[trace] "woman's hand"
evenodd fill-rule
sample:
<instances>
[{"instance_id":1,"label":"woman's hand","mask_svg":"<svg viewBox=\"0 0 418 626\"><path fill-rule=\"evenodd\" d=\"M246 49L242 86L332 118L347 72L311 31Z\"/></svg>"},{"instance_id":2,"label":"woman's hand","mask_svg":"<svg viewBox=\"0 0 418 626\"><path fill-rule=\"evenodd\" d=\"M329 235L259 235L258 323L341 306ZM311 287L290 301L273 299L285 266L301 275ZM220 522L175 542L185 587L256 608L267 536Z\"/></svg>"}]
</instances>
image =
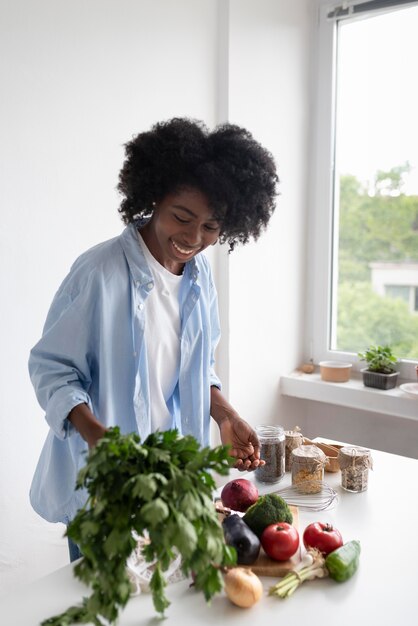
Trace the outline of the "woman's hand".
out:
<instances>
[{"instance_id":1,"label":"woman's hand","mask_svg":"<svg viewBox=\"0 0 418 626\"><path fill-rule=\"evenodd\" d=\"M231 445L230 454L238 459L233 467L241 471L250 471L254 470L258 467L266 463L260 459L260 448L257 436L253 428L244 420L235 411L222 395L219 389L215 387L211 387L211 414L219 426L222 445Z\"/></svg>"},{"instance_id":2,"label":"woman's hand","mask_svg":"<svg viewBox=\"0 0 418 626\"><path fill-rule=\"evenodd\" d=\"M248 423L239 417L231 417L223 420L219 426L221 439L223 445L231 445L230 454L238 459L234 466L237 469L241 471L250 471L254 470L258 467L266 463L260 459L260 449L258 439L255 432Z\"/></svg>"}]
</instances>

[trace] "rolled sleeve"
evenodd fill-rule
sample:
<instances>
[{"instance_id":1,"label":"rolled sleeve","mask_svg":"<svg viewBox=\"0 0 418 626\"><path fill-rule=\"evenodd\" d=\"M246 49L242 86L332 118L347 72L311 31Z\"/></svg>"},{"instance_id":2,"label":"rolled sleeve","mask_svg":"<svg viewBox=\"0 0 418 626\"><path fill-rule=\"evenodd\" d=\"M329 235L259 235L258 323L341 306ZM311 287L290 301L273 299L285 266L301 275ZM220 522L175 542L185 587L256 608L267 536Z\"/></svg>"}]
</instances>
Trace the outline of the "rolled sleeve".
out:
<instances>
[{"instance_id":1,"label":"rolled sleeve","mask_svg":"<svg viewBox=\"0 0 418 626\"><path fill-rule=\"evenodd\" d=\"M210 373L210 384L211 388L213 386L217 387L220 390L222 390L222 385L220 380L216 374L214 370L213 369Z\"/></svg>"},{"instance_id":2,"label":"rolled sleeve","mask_svg":"<svg viewBox=\"0 0 418 626\"><path fill-rule=\"evenodd\" d=\"M67 418L72 409L76 406L83 403L88 404L91 410L93 410L89 396L84 390L72 387L62 387L55 391L47 406L45 417L48 424L58 438L63 440L75 432L75 428Z\"/></svg>"},{"instance_id":3,"label":"rolled sleeve","mask_svg":"<svg viewBox=\"0 0 418 626\"><path fill-rule=\"evenodd\" d=\"M75 353L71 356L72 364L64 363L60 360L59 354L44 354L42 350L43 344L49 341L50 337L46 335L31 352L29 360L29 372L39 404L45 410L45 418L48 424L58 438L63 439L71 435L74 429L71 423L67 419L68 415L73 408L79 404L86 403L93 411L90 397L87 390L88 385L83 385L81 381L85 378L77 366L77 359Z\"/></svg>"},{"instance_id":4,"label":"rolled sleeve","mask_svg":"<svg viewBox=\"0 0 418 626\"><path fill-rule=\"evenodd\" d=\"M47 317L42 337L31 351L28 364L30 377L39 403L44 410L47 423L59 439L65 439L74 432L74 428L67 418L71 410L78 404L86 403L93 411L89 390L91 383L89 352L93 326L91 312L94 308L92 301L94 294L91 289L78 294L74 299L66 289L61 289L55 298Z\"/></svg>"}]
</instances>

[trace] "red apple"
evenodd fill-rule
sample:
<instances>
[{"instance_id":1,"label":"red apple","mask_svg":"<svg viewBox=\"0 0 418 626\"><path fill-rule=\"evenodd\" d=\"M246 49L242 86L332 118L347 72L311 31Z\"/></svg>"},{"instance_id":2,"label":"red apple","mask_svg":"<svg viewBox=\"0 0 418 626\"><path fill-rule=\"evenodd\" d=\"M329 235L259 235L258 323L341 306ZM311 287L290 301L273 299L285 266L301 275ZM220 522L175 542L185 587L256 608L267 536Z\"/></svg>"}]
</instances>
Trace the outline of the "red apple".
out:
<instances>
[{"instance_id":1,"label":"red apple","mask_svg":"<svg viewBox=\"0 0 418 626\"><path fill-rule=\"evenodd\" d=\"M223 487L221 494L221 499L224 506L240 512L244 512L253 504L257 501L259 495L258 490L254 484L248 480L243 478L241 479L236 479L229 482Z\"/></svg>"}]
</instances>

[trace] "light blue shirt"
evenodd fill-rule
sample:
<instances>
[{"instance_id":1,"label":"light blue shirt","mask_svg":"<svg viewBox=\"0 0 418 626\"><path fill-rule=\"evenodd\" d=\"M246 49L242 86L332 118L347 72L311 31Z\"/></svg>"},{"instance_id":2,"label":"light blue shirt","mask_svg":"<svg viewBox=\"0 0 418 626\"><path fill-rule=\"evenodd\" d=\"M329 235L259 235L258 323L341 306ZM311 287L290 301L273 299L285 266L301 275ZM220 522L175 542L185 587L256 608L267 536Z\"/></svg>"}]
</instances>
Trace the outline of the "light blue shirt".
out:
<instances>
[{"instance_id":1,"label":"light blue shirt","mask_svg":"<svg viewBox=\"0 0 418 626\"><path fill-rule=\"evenodd\" d=\"M85 502L86 494L81 490L74 491L77 473L85 463L86 444L67 418L72 408L81 403L87 403L94 414L106 427L119 426L122 433L138 432L143 441L151 431L151 407L149 395L147 355L144 338L147 297L154 287L151 273L139 244L135 225L131 224L117 237L92 248L77 259L55 296L47 317L41 340L32 349L29 360L29 371L36 394L50 428L36 468L30 491L30 500L35 511L48 521L68 523ZM203 445L209 445L210 427L210 386L221 384L214 371L214 352L220 336L217 297L208 260L200 253L185 265L179 296L181 324L179 381L168 404L175 425L182 434L191 434Z\"/></svg>"}]
</instances>

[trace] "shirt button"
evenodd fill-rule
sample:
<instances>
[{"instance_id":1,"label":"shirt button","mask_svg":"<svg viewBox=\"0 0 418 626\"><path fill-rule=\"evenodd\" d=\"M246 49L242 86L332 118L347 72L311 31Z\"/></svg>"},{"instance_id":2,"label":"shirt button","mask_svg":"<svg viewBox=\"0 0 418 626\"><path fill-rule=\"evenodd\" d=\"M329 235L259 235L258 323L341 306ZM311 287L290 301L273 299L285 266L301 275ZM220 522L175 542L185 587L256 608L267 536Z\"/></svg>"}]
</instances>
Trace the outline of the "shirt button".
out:
<instances>
[{"instance_id":1,"label":"shirt button","mask_svg":"<svg viewBox=\"0 0 418 626\"><path fill-rule=\"evenodd\" d=\"M142 304L141 302L138 306L139 311L140 310L143 310L144 306L143 302Z\"/></svg>"},{"instance_id":2,"label":"shirt button","mask_svg":"<svg viewBox=\"0 0 418 626\"><path fill-rule=\"evenodd\" d=\"M146 289L149 291L151 291L154 286L154 284L152 281L150 282L146 285Z\"/></svg>"}]
</instances>

